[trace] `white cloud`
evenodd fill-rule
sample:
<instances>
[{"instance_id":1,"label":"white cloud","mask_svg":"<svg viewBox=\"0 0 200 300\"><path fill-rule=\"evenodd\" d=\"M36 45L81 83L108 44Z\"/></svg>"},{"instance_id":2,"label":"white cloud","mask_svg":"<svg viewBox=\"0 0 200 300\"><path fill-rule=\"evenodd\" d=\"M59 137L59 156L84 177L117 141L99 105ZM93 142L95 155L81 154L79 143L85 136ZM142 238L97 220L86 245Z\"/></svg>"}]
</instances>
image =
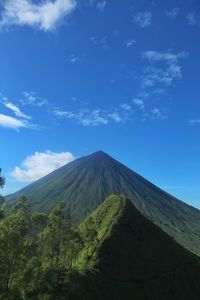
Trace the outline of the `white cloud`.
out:
<instances>
[{"instance_id":1,"label":"white cloud","mask_svg":"<svg viewBox=\"0 0 200 300\"><path fill-rule=\"evenodd\" d=\"M53 114L58 117L64 117L69 118L69 119L74 117L75 114L71 112L67 111L63 111L59 109L58 110L57 108L53 110Z\"/></svg>"},{"instance_id":2,"label":"white cloud","mask_svg":"<svg viewBox=\"0 0 200 300\"><path fill-rule=\"evenodd\" d=\"M100 109L102 108L94 109L80 109L76 111L71 111L63 110L59 108L53 108L52 113L59 119L67 119L75 122L81 125L86 127L90 126L94 126L107 125L113 123L124 123L132 120L136 118L136 112L139 112L139 116L142 117L141 121L153 120L151 119L158 120L162 120L166 119L166 115L161 108L146 108L145 101L141 98L136 97L132 100L128 102L120 104L114 107L110 108ZM146 93L144 93L144 98L146 98Z\"/></svg>"},{"instance_id":3,"label":"white cloud","mask_svg":"<svg viewBox=\"0 0 200 300\"><path fill-rule=\"evenodd\" d=\"M144 67L143 74L144 74L142 78L142 87L149 88L147 87L152 87L158 84L163 84L167 86L171 85L173 81L174 78L172 76L167 70L159 68L151 67L146 67L145 69Z\"/></svg>"},{"instance_id":4,"label":"white cloud","mask_svg":"<svg viewBox=\"0 0 200 300\"><path fill-rule=\"evenodd\" d=\"M79 57L75 56L77 55L72 54L71 56L70 54L69 61L69 62L74 63L78 62L79 61Z\"/></svg>"},{"instance_id":5,"label":"white cloud","mask_svg":"<svg viewBox=\"0 0 200 300\"><path fill-rule=\"evenodd\" d=\"M131 40L127 40L126 45L127 48L129 48L135 45L136 45L136 41L133 39L129 39Z\"/></svg>"},{"instance_id":6,"label":"white cloud","mask_svg":"<svg viewBox=\"0 0 200 300\"><path fill-rule=\"evenodd\" d=\"M56 108L54 108L52 112L56 117L60 118L64 118L74 120L80 124L84 126L93 126L106 125L109 123L115 121L113 122L119 123L128 120L133 113L133 110L131 104L125 103L127 104L122 104L112 109L96 109L92 110L86 109L81 109L77 111L71 112L73 111L67 111Z\"/></svg>"},{"instance_id":7,"label":"white cloud","mask_svg":"<svg viewBox=\"0 0 200 300\"><path fill-rule=\"evenodd\" d=\"M31 123L31 121L32 117L22 112L18 105L13 103L6 97L4 97L1 93L0 95L0 104L12 112L15 116L13 117L12 115L4 114L5 113L0 114L0 127L8 128L13 129L18 131L20 128L39 129L39 126L36 124Z\"/></svg>"},{"instance_id":8,"label":"white cloud","mask_svg":"<svg viewBox=\"0 0 200 300\"><path fill-rule=\"evenodd\" d=\"M105 1L101 1L97 3L97 9L101 12L103 12L105 9L107 2Z\"/></svg>"},{"instance_id":9,"label":"white cloud","mask_svg":"<svg viewBox=\"0 0 200 300\"><path fill-rule=\"evenodd\" d=\"M170 10L167 10L166 12L166 16L170 18L175 19L179 13L179 10L181 10L177 7L174 8Z\"/></svg>"},{"instance_id":10,"label":"white cloud","mask_svg":"<svg viewBox=\"0 0 200 300\"><path fill-rule=\"evenodd\" d=\"M181 79L182 77L182 73L181 66L179 61L182 59L186 58L189 54L184 51L178 53L174 53L171 51L164 51L162 52L149 50L151 51L145 51L143 54L143 58L149 61L152 65L146 66L148 67L143 68L142 85L142 87L146 88L156 86L154 85L161 84L166 86L170 86L173 82L174 80ZM155 63L160 64L155 66L154 65ZM162 64L165 63L165 65Z\"/></svg>"},{"instance_id":11,"label":"white cloud","mask_svg":"<svg viewBox=\"0 0 200 300\"><path fill-rule=\"evenodd\" d=\"M119 112L114 112L110 114L109 113L109 117L117 123L120 123L122 121L122 117L120 116Z\"/></svg>"},{"instance_id":12,"label":"white cloud","mask_svg":"<svg viewBox=\"0 0 200 300\"><path fill-rule=\"evenodd\" d=\"M141 28L143 28L147 27L151 25L152 15L153 14L149 11L145 12L138 12L134 17L134 22L138 24Z\"/></svg>"},{"instance_id":13,"label":"white cloud","mask_svg":"<svg viewBox=\"0 0 200 300\"><path fill-rule=\"evenodd\" d=\"M148 50L143 53L143 58L145 58L149 60L150 61L156 62L161 61L166 61L168 63L174 63L178 62L179 59L186 58L188 55L188 53L184 51L177 53L176 54L169 51L165 51L161 52L160 51Z\"/></svg>"},{"instance_id":14,"label":"white cloud","mask_svg":"<svg viewBox=\"0 0 200 300\"><path fill-rule=\"evenodd\" d=\"M85 114L83 114L80 112L77 116L80 124L82 124L84 126L92 126L105 125L109 122L108 121L103 115L101 111L102 110L97 109Z\"/></svg>"},{"instance_id":15,"label":"white cloud","mask_svg":"<svg viewBox=\"0 0 200 300\"><path fill-rule=\"evenodd\" d=\"M18 25L19 26L28 26L39 29L45 31L51 31L55 29L64 19L68 15L75 9L76 5L76 0L60 0L50 1L52 0L41 1L37 4L30 0L5 0L3 6L3 10L1 16L0 25L1 27L8 26Z\"/></svg>"},{"instance_id":16,"label":"white cloud","mask_svg":"<svg viewBox=\"0 0 200 300\"><path fill-rule=\"evenodd\" d=\"M21 94L23 94L23 98L19 100L21 104L25 106L26 105L30 105L40 107L44 106L49 104L48 100L40 97L38 96L33 92L28 92L26 91Z\"/></svg>"},{"instance_id":17,"label":"white cloud","mask_svg":"<svg viewBox=\"0 0 200 300\"><path fill-rule=\"evenodd\" d=\"M26 120L18 119L7 115L1 114L0 115L0 126L6 128L14 129L17 130L21 128L30 128L31 126Z\"/></svg>"},{"instance_id":18,"label":"white cloud","mask_svg":"<svg viewBox=\"0 0 200 300\"><path fill-rule=\"evenodd\" d=\"M30 118L32 117L28 116L22 112L19 108L20 107L18 107L14 104L10 102L5 102L3 103L5 107L9 109L18 117L26 119L32 119Z\"/></svg>"},{"instance_id":19,"label":"white cloud","mask_svg":"<svg viewBox=\"0 0 200 300\"><path fill-rule=\"evenodd\" d=\"M151 115L152 119L159 119L163 120L167 118L166 114L160 109L158 108L154 108L153 110L152 108Z\"/></svg>"},{"instance_id":20,"label":"white cloud","mask_svg":"<svg viewBox=\"0 0 200 300\"><path fill-rule=\"evenodd\" d=\"M136 105L140 110L144 110L145 108L144 101L141 99L136 98L134 99L133 100L134 105Z\"/></svg>"},{"instance_id":21,"label":"white cloud","mask_svg":"<svg viewBox=\"0 0 200 300\"><path fill-rule=\"evenodd\" d=\"M15 178L16 180L24 182L31 182L37 180L42 177L61 167L70 162L74 160L74 156L72 153L68 152L63 152L59 153L48 151L44 152L35 152L34 154L27 157L25 159L22 163L20 167L16 166L12 172L11 171L11 176Z\"/></svg>"},{"instance_id":22,"label":"white cloud","mask_svg":"<svg viewBox=\"0 0 200 300\"><path fill-rule=\"evenodd\" d=\"M126 111L130 111L132 108L130 104L125 103L121 105L121 108L125 110Z\"/></svg>"},{"instance_id":23,"label":"white cloud","mask_svg":"<svg viewBox=\"0 0 200 300\"><path fill-rule=\"evenodd\" d=\"M62 117L69 119L73 119L77 121L78 121L78 123L84 126L93 126L104 125L108 124L108 120L106 117L106 116L103 111L99 109L93 110L88 110L82 109L76 112L64 111L57 109L56 108L53 112L55 116Z\"/></svg>"}]
</instances>

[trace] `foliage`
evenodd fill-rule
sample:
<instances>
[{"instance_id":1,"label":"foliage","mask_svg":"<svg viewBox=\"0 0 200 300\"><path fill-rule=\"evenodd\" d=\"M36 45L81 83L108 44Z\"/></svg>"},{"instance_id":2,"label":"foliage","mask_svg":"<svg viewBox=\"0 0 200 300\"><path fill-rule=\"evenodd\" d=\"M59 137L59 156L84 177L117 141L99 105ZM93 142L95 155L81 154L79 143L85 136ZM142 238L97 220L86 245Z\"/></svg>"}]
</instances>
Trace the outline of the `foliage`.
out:
<instances>
[{"instance_id":1,"label":"foliage","mask_svg":"<svg viewBox=\"0 0 200 300\"><path fill-rule=\"evenodd\" d=\"M72 273L78 268L78 257L85 243L84 238L81 234L78 227L71 224L71 218L69 212L63 202L59 203L48 215L40 212L33 212L30 205L25 197L20 197L12 207L4 200L0 210L0 299L55 299L59 293L59 288L70 273Z\"/></svg>"}]
</instances>

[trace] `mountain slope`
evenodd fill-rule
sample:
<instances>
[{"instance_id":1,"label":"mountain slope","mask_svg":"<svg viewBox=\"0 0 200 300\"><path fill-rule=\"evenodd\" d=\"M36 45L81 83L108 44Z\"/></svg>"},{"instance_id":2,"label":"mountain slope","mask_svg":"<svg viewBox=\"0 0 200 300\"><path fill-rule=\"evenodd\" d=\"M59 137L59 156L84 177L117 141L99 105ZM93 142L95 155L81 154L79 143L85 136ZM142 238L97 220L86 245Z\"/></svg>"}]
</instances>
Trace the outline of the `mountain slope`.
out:
<instances>
[{"instance_id":1,"label":"mountain slope","mask_svg":"<svg viewBox=\"0 0 200 300\"><path fill-rule=\"evenodd\" d=\"M81 220L100 205L106 197L112 194L122 194L127 196L140 211L152 221L172 236L185 247L196 254L200 255L200 211L178 200L149 182L125 166L115 160L103 152L99 151L91 155L80 158L57 170L48 175L7 198L13 201L20 195L25 195L30 201L34 208L38 210L50 210L57 203L61 200L65 201L69 207L73 218L77 221Z\"/></svg>"},{"instance_id":2,"label":"mountain slope","mask_svg":"<svg viewBox=\"0 0 200 300\"><path fill-rule=\"evenodd\" d=\"M160 299L169 300L178 299L182 300L187 299L199 299L200 289L200 268L199 259L194 255L186 250L178 244L170 237L141 214L132 204L129 200L122 196L111 196L80 226L89 228L97 231L98 237L98 242L85 246L90 250L88 254L89 259L85 263L83 275L78 278L74 279L72 286L75 284L76 288L75 292L71 291L72 294L70 299L96 299L101 300L113 299L117 300L142 299L151 299L156 300ZM61 289L63 294L68 293L70 290ZM81 291L80 295L77 295L77 291Z\"/></svg>"}]
</instances>

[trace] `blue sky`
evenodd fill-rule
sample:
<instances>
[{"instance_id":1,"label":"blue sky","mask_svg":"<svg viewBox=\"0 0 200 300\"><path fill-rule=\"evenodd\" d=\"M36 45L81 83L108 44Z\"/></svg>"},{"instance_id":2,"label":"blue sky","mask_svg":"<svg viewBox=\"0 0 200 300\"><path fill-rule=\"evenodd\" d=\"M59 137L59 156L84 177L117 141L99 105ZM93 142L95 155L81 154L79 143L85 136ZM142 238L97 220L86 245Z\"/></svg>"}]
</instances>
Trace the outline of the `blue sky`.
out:
<instances>
[{"instance_id":1,"label":"blue sky","mask_svg":"<svg viewBox=\"0 0 200 300\"><path fill-rule=\"evenodd\" d=\"M10 193L75 158L102 149L151 181L186 202L200 208L200 138L200 90L199 86L200 70L199 54L200 50L200 4L194 0L183 1L107 0L62 0L52 1L4 0L0 6L0 132L1 144L0 148L1 160L0 164L7 179L7 184L3 193Z\"/></svg>"}]
</instances>

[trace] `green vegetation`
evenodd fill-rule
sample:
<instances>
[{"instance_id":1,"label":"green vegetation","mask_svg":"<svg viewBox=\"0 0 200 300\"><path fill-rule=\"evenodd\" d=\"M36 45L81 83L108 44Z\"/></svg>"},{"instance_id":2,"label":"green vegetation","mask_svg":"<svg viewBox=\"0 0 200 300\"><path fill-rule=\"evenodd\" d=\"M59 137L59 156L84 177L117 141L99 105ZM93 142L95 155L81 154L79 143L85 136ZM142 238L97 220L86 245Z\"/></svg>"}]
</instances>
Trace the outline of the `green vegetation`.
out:
<instances>
[{"instance_id":1,"label":"green vegetation","mask_svg":"<svg viewBox=\"0 0 200 300\"><path fill-rule=\"evenodd\" d=\"M84 242L77 228L71 225L70 216L63 203L58 204L49 215L43 213L33 212L28 202L25 197L20 197L12 208L11 208L6 201L2 204L0 212L0 299L52 299L54 293L58 295L59 286L62 282L64 277L67 278L67 274L75 270L75 262L84 244Z\"/></svg>"},{"instance_id":2,"label":"green vegetation","mask_svg":"<svg viewBox=\"0 0 200 300\"><path fill-rule=\"evenodd\" d=\"M154 223L160 227L184 247L194 253L200 256L200 211L178 200L155 186L125 166L121 164L103 152L98 152L91 155L80 158L48 175L18 192L6 198L12 201L24 194L30 202L34 210L48 212L52 210L57 203L63 200L71 214L72 220L78 223L82 221L102 203L105 198L113 194L126 195L141 213Z\"/></svg>"},{"instance_id":3,"label":"green vegetation","mask_svg":"<svg viewBox=\"0 0 200 300\"><path fill-rule=\"evenodd\" d=\"M180 246L170 237L141 214L126 197L112 195L79 225L72 224L70 213L62 201L49 214L32 211L30 204L25 197L20 197L11 208L5 200L0 208L0 300L7 300L91 300L95 299L104 300L112 299L119 300L162 299L166 300L171 299L198 299L200 291L199 283L200 279L200 267L198 258Z\"/></svg>"}]
</instances>

